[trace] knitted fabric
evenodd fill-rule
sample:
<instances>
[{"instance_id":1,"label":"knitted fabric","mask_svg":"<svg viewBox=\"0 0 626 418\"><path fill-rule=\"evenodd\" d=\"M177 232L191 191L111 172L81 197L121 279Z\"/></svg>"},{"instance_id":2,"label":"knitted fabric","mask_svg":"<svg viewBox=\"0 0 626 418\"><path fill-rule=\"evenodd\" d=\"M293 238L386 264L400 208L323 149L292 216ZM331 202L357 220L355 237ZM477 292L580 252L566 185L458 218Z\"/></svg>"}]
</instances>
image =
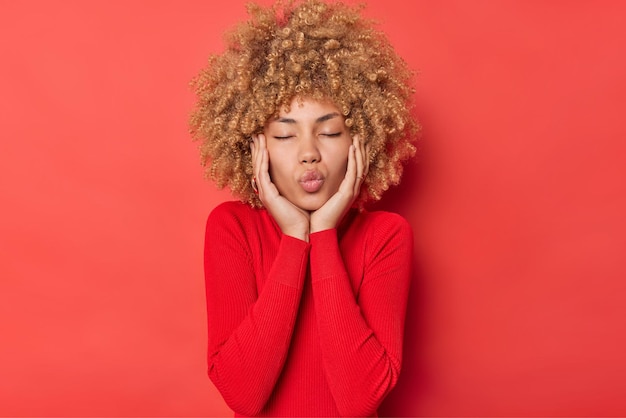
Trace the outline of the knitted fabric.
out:
<instances>
[{"instance_id":1,"label":"knitted fabric","mask_svg":"<svg viewBox=\"0 0 626 418\"><path fill-rule=\"evenodd\" d=\"M411 271L412 233L409 224L398 215L386 212L359 212L351 209L338 228L310 234L309 243L283 234L267 211L236 202L226 202L214 209L207 222L205 250L205 272L208 322L208 374L236 416L376 416L378 406L397 381L401 366L403 329Z\"/></svg>"}]
</instances>

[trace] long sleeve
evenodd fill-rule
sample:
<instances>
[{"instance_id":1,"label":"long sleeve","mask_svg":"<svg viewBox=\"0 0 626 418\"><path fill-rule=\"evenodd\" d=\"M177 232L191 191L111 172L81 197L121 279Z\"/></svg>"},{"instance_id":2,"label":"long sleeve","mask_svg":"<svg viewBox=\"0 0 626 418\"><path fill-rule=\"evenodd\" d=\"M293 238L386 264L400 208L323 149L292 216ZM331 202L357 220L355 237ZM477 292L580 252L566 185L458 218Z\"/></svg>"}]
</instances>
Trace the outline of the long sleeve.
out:
<instances>
[{"instance_id":1,"label":"long sleeve","mask_svg":"<svg viewBox=\"0 0 626 418\"><path fill-rule=\"evenodd\" d=\"M288 236L281 235L274 261L261 290L257 290L259 268L255 263L253 253L260 251L250 244L248 228L243 224L247 221L233 214L233 205L217 207L211 214L207 222L205 249L205 273L208 323L208 374L228 405L238 414L255 415L261 411L272 393L285 361L293 331L307 267L310 244Z\"/></svg>"},{"instance_id":2,"label":"long sleeve","mask_svg":"<svg viewBox=\"0 0 626 418\"><path fill-rule=\"evenodd\" d=\"M397 381L401 367L403 332L411 270L412 244L412 232L406 220L396 215L387 213L368 229L363 254L354 254L349 247L341 253L335 228L310 235L311 249L310 262L314 300L325 372L329 386L341 415L348 416L370 416L376 413L378 406ZM365 261L357 296L345 267L343 257L360 257Z\"/></svg>"}]
</instances>

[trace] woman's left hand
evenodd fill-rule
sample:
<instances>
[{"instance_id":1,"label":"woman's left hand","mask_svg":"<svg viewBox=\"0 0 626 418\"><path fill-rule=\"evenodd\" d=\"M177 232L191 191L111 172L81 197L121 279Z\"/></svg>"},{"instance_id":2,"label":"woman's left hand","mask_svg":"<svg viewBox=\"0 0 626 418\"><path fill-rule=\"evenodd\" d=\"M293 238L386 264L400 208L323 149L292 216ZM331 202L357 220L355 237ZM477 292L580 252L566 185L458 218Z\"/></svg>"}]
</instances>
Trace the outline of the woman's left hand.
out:
<instances>
[{"instance_id":1,"label":"woman's left hand","mask_svg":"<svg viewBox=\"0 0 626 418\"><path fill-rule=\"evenodd\" d=\"M310 220L310 233L335 228L352 205L359 194L360 188L368 172L369 164L369 146L366 147L359 137L355 135L349 150L346 174L338 190L322 207L311 213Z\"/></svg>"}]
</instances>

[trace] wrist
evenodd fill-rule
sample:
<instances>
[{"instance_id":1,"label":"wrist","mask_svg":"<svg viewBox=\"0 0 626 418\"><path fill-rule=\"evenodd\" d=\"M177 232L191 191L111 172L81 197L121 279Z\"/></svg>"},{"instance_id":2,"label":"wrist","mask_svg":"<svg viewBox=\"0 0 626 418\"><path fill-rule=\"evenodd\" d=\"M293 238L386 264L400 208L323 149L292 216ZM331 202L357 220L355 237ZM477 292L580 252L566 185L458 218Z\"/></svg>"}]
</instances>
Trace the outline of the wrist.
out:
<instances>
[{"instance_id":1,"label":"wrist","mask_svg":"<svg viewBox=\"0 0 626 418\"><path fill-rule=\"evenodd\" d=\"M335 225L325 224L322 223L318 224L313 224L312 222L310 229L310 233L314 233L319 232L326 230L333 229L335 228Z\"/></svg>"},{"instance_id":2,"label":"wrist","mask_svg":"<svg viewBox=\"0 0 626 418\"><path fill-rule=\"evenodd\" d=\"M309 232L308 228L284 228L286 229L282 229L283 234L303 241L308 242L309 242Z\"/></svg>"}]
</instances>

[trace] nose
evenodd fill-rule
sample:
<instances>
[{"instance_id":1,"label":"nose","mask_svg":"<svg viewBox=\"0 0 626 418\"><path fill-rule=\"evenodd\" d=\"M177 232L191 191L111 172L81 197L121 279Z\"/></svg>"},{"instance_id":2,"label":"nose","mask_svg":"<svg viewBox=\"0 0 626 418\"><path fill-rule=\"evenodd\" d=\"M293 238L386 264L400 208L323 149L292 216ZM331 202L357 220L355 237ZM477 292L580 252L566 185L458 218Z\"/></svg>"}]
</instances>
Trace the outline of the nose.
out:
<instances>
[{"instance_id":1,"label":"nose","mask_svg":"<svg viewBox=\"0 0 626 418\"><path fill-rule=\"evenodd\" d=\"M315 136L311 135L301 139L300 144L299 155L299 159L301 163L310 164L319 162L321 159L321 155L319 151L317 141Z\"/></svg>"}]
</instances>

